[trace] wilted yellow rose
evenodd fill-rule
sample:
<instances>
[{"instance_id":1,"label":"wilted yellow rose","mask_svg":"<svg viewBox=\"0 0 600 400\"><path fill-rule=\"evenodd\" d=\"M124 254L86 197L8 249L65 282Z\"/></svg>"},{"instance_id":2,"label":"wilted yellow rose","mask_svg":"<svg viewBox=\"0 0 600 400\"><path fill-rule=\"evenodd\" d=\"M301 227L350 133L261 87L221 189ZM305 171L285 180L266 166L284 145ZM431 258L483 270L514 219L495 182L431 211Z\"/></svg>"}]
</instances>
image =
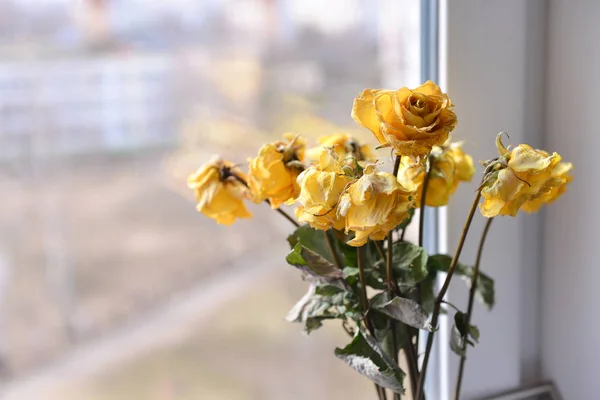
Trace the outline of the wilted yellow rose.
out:
<instances>
[{"instance_id":1,"label":"wilted yellow rose","mask_svg":"<svg viewBox=\"0 0 600 400\"><path fill-rule=\"evenodd\" d=\"M457 189L459 182L464 181L470 181L475 171L472 158L462 150L462 144L458 142L441 147L437 145L433 147L428 157L428 161L431 169L429 181L426 194L425 203L428 206L437 207L447 205L451 194ZM418 162L408 157L403 157L398 174L398 179L401 184L416 191L415 198L415 204L418 208L420 204L424 181L426 173L426 163Z\"/></svg>"},{"instance_id":2,"label":"wilted yellow rose","mask_svg":"<svg viewBox=\"0 0 600 400\"><path fill-rule=\"evenodd\" d=\"M350 185L340 199L337 212L340 218L345 218L345 231L355 231L355 238L347 243L353 246L360 246L365 244L369 238L373 240L381 240L385 238L388 232L401 223L408 215L408 211L415 206L411 197L415 193L401 184L391 173L377 171L374 165L370 165L364 169L364 175Z\"/></svg>"},{"instance_id":3,"label":"wilted yellow rose","mask_svg":"<svg viewBox=\"0 0 600 400\"><path fill-rule=\"evenodd\" d=\"M454 163L455 185L458 185L459 181L465 182L469 182L472 178L476 171L473 161L472 157L468 154L463 151L462 146L462 142L455 142L447 146L446 150L450 155Z\"/></svg>"},{"instance_id":4,"label":"wilted yellow rose","mask_svg":"<svg viewBox=\"0 0 600 400\"><path fill-rule=\"evenodd\" d=\"M249 190L237 177L244 181L246 176L231 163L218 158L216 158L202 167L195 173L188 177L188 187L194 190L197 202L197 210L210 218L215 219L218 224L229 225L234 222L236 218L250 218L252 215L247 209L243 201L249 197Z\"/></svg>"},{"instance_id":5,"label":"wilted yellow rose","mask_svg":"<svg viewBox=\"0 0 600 400\"><path fill-rule=\"evenodd\" d=\"M339 230L344 228L344 219L337 215L335 210L341 195L348 184L353 178L344 173L343 167L334 151L328 148L323 148L318 162L303 171L298 177L298 183L300 187L299 196L295 199L290 199L287 204L298 202L299 206L295 209L295 215L300 222L306 222L316 229L326 230L332 227Z\"/></svg>"},{"instance_id":6,"label":"wilted yellow rose","mask_svg":"<svg viewBox=\"0 0 600 400\"><path fill-rule=\"evenodd\" d=\"M495 169L482 185L481 192L484 201L479 205L481 213L486 217L491 218L500 215L516 216L519 209L528 201L538 199L543 195L560 186L562 180L552 175L553 171L562 158L556 153L550 154L546 151L534 149L525 144L521 144L510 150L506 149L501 142L499 134L497 141L497 146L501 157L495 164Z\"/></svg>"},{"instance_id":7,"label":"wilted yellow rose","mask_svg":"<svg viewBox=\"0 0 600 400\"><path fill-rule=\"evenodd\" d=\"M403 88L396 91L379 89L367 89L355 99L352 111L352 117L359 124L371 130L382 145L393 147L398 155L414 157L427 155L434 145L443 145L446 141L450 132L455 128L457 121L450 98L433 82L428 81L414 90Z\"/></svg>"},{"instance_id":8,"label":"wilted yellow rose","mask_svg":"<svg viewBox=\"0 0 600 400\"><path fill-rule=\"evenodd\" d=\"M344 160L350 157L353 157L359 161L375 162L377 158L375 154L369 145L360 145L357 140L344 133L339 133L321 137L318 139L320 146L306 150L307 159L316 161L320 158L322 147L331 147L337 154L340 160Z\"/></svg>"},{"instance_id":9,"label":"wilted yellow rose","mask_svg":"<svg viewBox=\"0 0 600 400\"><path fill-rule=\"evenodd\" d=\"M533 197L522 206L523 210L530 213L537 212L542 205L549 204L556 200L561 195L566 191L567 185L573 178L570 172L573 167L572 163L560 162L552 169L551 177L560 181L557 187L552 187L548 192L542 192L537 196Z\"/></svg>"},{"instance_id":10,"label":"wilted yellow rose","mask_svg":"<svg viewBox=\"0 0 600 400\"><path fill-rule=\"evenodd\" d=\"M286 201L298 195L299 191L299 187L296 181L298 176L303 169L302 162L304 158L305 142L302 138L294 137L290 134L283 135L289 140L287 143L280 141L268 144L262 146L257 157L249 160L249 166L248 183L256 202L260 202L269 199L272 208L278 208Z\"/></svg>"}]
</instances>

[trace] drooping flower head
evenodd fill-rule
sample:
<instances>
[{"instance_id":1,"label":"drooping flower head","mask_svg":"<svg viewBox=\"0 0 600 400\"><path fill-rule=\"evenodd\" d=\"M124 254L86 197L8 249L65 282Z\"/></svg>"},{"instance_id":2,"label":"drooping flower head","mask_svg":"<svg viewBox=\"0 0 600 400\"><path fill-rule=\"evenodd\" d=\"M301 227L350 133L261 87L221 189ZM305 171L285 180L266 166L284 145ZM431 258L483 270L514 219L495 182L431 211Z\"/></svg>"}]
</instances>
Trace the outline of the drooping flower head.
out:
<instances>
[{"instance_id":1,"label":"drooping flower head","mask_svg":"<svg viewBox=\"0 0 600 400\"><path fill-rule=\"evenodd\" d=\"M551 177L560 181L559 185L551 188L548 192L540 192L538 196L534 196L523 205L522 209L526 212L530 213L537 212L543 205L552 203L553 202L566 191L568 183L572 181L573 177L569 174L573 167L572 163L560 162L552 169Z\"/></svg>"},{"instance_id":2,"label":"drooping flower head","mask_svg":"<svg viewBox=\"0 0 600 400\"><path fill-rule=\"evenodd\" d=\"M556 152L551 154L542 150L536 150L525 144L521 144L511 149L504 147L499 133L496 142L500 158L488 163L488 176L484 178L484 182L481 188L481 193L484 200L479 206L482 214L486 217L490 218L500 215L516 216L519 209L529 202L533 202L526 208L532 212L535 207L539 208L542 203L536 204L544 199L554 199L551 194L553 190L558 190L566 178L564 169L554 172L562 158Z\"/></svg>"},{"instance_id":3,"label":"drooping flower head","mask_svg":"<svg viewBox=\"0 0 600 400\"><path fill-rule=\"evenodd\" d=\"M331 148L322 148L318 162L305 170L299 175L297 180L300 190L297 198L288 200L287 204L300 203L294 212L299 221L308 223L315 229L325 230L332 228L340 230L344 228L344 219L339 217L336 212L339 199L344 190L353 178L345 174L344 167L337 155Z\"/></svg>"},{"instance_id":4,"label":"drooping flower head","mask_svg":"<svg viewBox=\"0 0 600 400\"><path fill-rule=\"evenodd\" d=\"M307 159L316 161L320 158L322 147L329 147L333 149L341 160L345 160L349 158L354 158L359 161L375 162L377 158L369 145L362 145L355 139L345 133L339 133L321 137L318 139L320 146L306 150Z\"/></svg>"},{"instance_id":5,"label":"drooping flower head","mask_svg":"<svg viewBox=\"0 0 600 400\"><path fill-rule=\"evenodd\" d=\"M214 219L218 224L230 225L238 218L249 218L253 215L247 210L243 200L248 199L250 195L248 188L242 183L245 179L245 175L234 166L231 162L216 157L208 163L203 166L194 173L188 177L188 187L194 191L197 203L197 210L210 218Z\"/></svg>"},{"instance_id":6,"label":"drooping flower head","mask_svg":"<svg viewBox=\"0 0 600 400\"><path fill-rule=\"evenodd\" d=\"M395 150L396 154L416 158L428 154L434 145L442 146L448 138L450 132L455 128L457 121L450 98L433 82L428 81L414 90L405 87L396 91L379 89L365 89L354 101L352 112L353 119L360 125L372 131L382 146L390 146Z\"/></svg>"},{"instance_id":7,"label":"drooping flower head","mask_svg":"<svg viewBox=\"0 0 600 400\"><path fill-rule=\"evenodd\" d=\"M415 206L419 208L428 163L431 170L425 201L426 206L437 207L447 205L450 197L455 191L461 181L470 181L475 172L472 157L464 152L460 141L443 146L434 146L427 158L427 163L416 161L408 157L403 157L398 174L398 179L401 184L416 191L415 198Z\"/></svg>"},{"instance_id":8,"label":"drooping flower head","mask_svg":"<svg viewBox=\"0 0 600 400\"><path fill-rule=\"evenodd\" d=\"M256 203L266 200L270 201L272 208L279 208L284 202L298 195L299 189L296 179L304 167L302 163L304 159L305 145L304 139L290 134L284 134L288 142L279 141L263 145L259 151L258 156L249 160L249 166L248 183Z\"/></svg>"},{"instance_id":9,"label":"drooping flower head","mask_svg":"<svg viewBox=\"0 0 600 400\"><path fill-rule=\"evenodd\" d=\"M345 232L353 231L356 237L347 243L353 246L363 246L369 238L373 240L381 240L385 238L388 232L398 225L409 216L408 211L415 206L411 197L415 192L405 187L390 173L378 171L374 165L369 165L363 170L363 175L348 187L340 199L337 212L340 219L345 218Z\"/></svg>"}]
</instances>

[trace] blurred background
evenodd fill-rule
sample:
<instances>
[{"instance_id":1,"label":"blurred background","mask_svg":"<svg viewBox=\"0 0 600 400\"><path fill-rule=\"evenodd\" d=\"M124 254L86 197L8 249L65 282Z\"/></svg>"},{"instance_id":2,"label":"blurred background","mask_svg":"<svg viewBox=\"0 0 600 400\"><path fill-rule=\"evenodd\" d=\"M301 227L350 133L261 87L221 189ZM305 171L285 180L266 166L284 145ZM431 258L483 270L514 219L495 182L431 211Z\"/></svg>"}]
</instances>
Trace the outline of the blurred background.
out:
<instances>
[{"instance_id":1,"label":"blurred background","mask_svg":"<svg viewBox=\"0 0 600 400\"><path fill-rule=\"evenodd\" d=\"M252 206L253 218L225 228L197 213L185 178L216 153L242 165L264 144L291 130L315 142L318 136L344 131L374 145L372 135L352 123L350 112L353 98L366 87L415 87L438 66L438 81L455 102L459 123L456 134L476 161L495 155L493 139L499 130L510 132L510 141L555 151L575 164L575 178L565 196L539 214L498 219L491 231L482 267L495 281L497 304L491 313L476 305L474 318L481 332L481 341L470 353L462 392L468 400L553 379L566 400L596 400L599 392L600 326L592 311L600 301L597 249L600 191L588 177L597 164L600 136L596 134L600 60L600 2L589 0L509 0L483 2L479 0L57 0L0 0L0 357L0 400L364 399L374 397L372 385L333 356L333 348L347 343L344 332L333 322L308 337L283 317L307 289L298 272L284 262L290 224L264 206ZM453 250L477 184L463 185L433 225L429 237L441 253ZM439 351L433 361L430 398L445 400L454 386L457 358L449 354L443 334L449 327L442 320ZM465 286L459 281L448 293L454 305L466 306ZM476 240L466 244L460 261L473 262ZM470 230L476 238L484 224L477 215ZM440 13L428 17L426 4Z\"/></svg>"},{"instance_id":2,"label":"blurred background","mask_svg":"<svg viewBox=\"0 0 600 400\"><path fill-rule=\"evenodd\" d=\"M348 340L338 326L322 329L308 338L282 318L306 289L297 272L285 264L287 222L264 206L252 207L255 217L224 228L196 213L185 178L215 153L242 164L264 143L289 130L314 139L341 130L375 142L349 118L353 98L365 87L414 86L420 84L420 0L178 0L0 0L0 185L3 205L0 209L0 383L2 399L118 400L367 398L374 396L372 385L333 357L333 349Z\"/></svg>"}]
</instances>

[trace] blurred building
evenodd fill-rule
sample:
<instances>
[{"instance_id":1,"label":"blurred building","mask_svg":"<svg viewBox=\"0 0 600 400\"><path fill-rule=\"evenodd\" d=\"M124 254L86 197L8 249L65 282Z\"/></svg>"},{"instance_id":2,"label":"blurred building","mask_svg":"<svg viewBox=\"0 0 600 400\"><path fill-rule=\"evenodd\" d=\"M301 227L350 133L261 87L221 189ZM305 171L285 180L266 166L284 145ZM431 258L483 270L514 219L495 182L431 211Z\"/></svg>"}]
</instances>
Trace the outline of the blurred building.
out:
<instances>
[{"instance_id":1,"label":"blurred building","mask_svg":"<svg viewBox=\"0 0 600 400\"><path fill-rule=\"evenodd\" d=\"M285 251L285 230L264 208L255 209L256 219L242 222L233 232L197 216L185 185L185 177L216 151L243 163L261 143L291 129L312 138L339 129L356 129L348 116L353 96L367 86L376 87L385 79L382 47L397 43L381 40L393 25L370 0L331 0L326 7L314 0L182 0L160 1L134 0L0 0L0 186L4 192L0 220L0 378L18 385L41 365L51 370L81 347L94 346L94 339L109 337L168 305L171 298L215 277L222 282L231 279L229 268L243 258L256 259L266 246L276 244ZM392 52L399 66L394 70L412 84L418 73L414 48L403 44ZM415 17L419 1L403 0L407 33L418 43ZM198 355L194 370L210 361ZM168 356L161 363L179 363L181 358ZM251 365L239 369L240 377L251 373ZM193 392L208 398L219 398L217 394ZM155 381L174 379L170 372ZM295 343L299 354L304 352L302 343ZM303 284L285 282L296 289ZM278 368L276 351L272 364ZM138 393L122 398L140 398ZM88 393L74 398L91 398Z\"/></svg>"}]
</instances>

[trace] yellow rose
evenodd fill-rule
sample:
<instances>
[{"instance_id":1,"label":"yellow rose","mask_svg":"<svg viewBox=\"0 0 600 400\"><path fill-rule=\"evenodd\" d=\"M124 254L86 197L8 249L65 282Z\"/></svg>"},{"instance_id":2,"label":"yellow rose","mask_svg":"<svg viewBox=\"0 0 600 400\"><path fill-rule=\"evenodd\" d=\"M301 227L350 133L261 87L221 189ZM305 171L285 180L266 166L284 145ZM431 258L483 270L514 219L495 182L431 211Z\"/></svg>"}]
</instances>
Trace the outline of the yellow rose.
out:
<instances>
[{"instance_id":1,"label":"yellow rose","mask_svg":"<svg viewBox=\"0 0 600 400\"><path fill-rule=\"evenodd\" d=\"M428 157L428 161L431 169L429 181L425 201L427 206L436 207L447 205L449 201L450 195L454 193L460 181L470 181L475 171L472 158L462 150L462 143L451 143L450 145L442 147L438 146L433 147ZM408 157L403 157L401 163L398 175L398 179L401 184L416 191L415 198L415 202L416 208L420 206L424 180L426 173L426 164L421 162L417 162Z\"/></svg>"},{"instance_id":2,"label":"yellow rose","mask_svg":"<svg viewBox=\"0 0 600 400\"><path fill-rule=\"evenodd\" d=\"M427 155L434 145L443 145L446 141L450 132L455 128L457 121L450 99L434 82L428 81L414 90L403 88L397 91L378 89L367 89L355 99L352 111L352 117L360 125L371 130L382 145L393 147L397 155L416 157Z\"/></svg>"},{"instance_id":3,"label":"yellow rose","mask_svg":"<svg viewBox=\"0 0 600 400\"><path fill-rule=\"evenodd\" d=\"M210 218L215 219L217 223L227 225L233 224L236 218L249 218L252 216L244 204L243 199L248 198L249 194L247 187L242 182L246 180L244 174L231 163L218 158L216 158L202 167L195 173L188 177L188 187L194 190L197 202L197 210Z\"/></svg>"},{"instance_id":4,"label":"yellow rose","mask_svg":"<svg viewBox=\"0 0 600 400\"><path fill-rule=\"evenodd\" d=\"M522 207L523 210L529 213L537 212L542 205L549 204L556 200L561 195L566 191L567 184L574 178L569 174L573 167L572 163L560 162L552 169L551 177L557 179L561 182L558 186L552 187L548 192L541 192L539 196L534 197L525 203Z\"/></svg>"},{"instance_id":5,"label":"yellow rose","mask_svg":"<svg viewBox=\"0 0 600 400\"><path fill-rule=\"evenodd\" d=\"M347 243L353 246L363 246L369 238L373 240L381 240L385 238L388 232L397 226L408 216L408 212L413 206L413 202L410 197L415 193L401 184L391 173L377 171L373 165L369 165L364 171L364 175L350 185L340 199L337 212L340 218L345 218L345 231L355 231L355 238Z\"/></svg>"},{"instance_id":6,"label":"yellow rose","mask_svg":"<svg viewBox=\"0 0 600 400\"><path fill-rule=\"evenodd\" d=\"M454 165L455 185L457 186L459 181L467 182L471 181L472 178L476 171L473 161L472 157L468 154L463 151L462 146L462 142L456 142L450 144L446 149L453 161Z\"/></svg>"},{"instance_id":7,"label":"yellow rose","mask_svg":"<svg viewBox=\"0 0 600 400\"><path fill-rule=\"evenodd\" d=\"M375 162L377 158L369 145L360 145L355 139L344 133L339 133L321 137L318 140L320 146L314 148L308 149L306 153L309 160L318 160L320 156L323 147L331 147L337 154L340 160L344 160L350 157L354 157L359 161Z\"/></svg>"},{"instance_id":8,"label":"yellow rose","mask_svg":"<svg viewBox=\"0 0 600 400\"><path fill-rule=\"evenodd\" d=\"M319 162L303 171L298 177L298 183L300 187L300 192L298 198L288 200L287 205L298 201L299 205L295 210L295 215L300 222L306 222L316 229L326 230L332 227L339 230L344 227L344 220L337 215L335 210L341 195L347 185L353 178L345 174L335 152L326 148L321 151Z\"/></svg>"},{"instance_id":9,"label":"yellow rose","mask_svg":"<svg viewBox=\"0 0 600 400\"><path fill-rule=\"evenodd\" d=\"M534 149L525 144L521 144L510 150L506 149L501 142L499 134L497 141L497 146L501 157L495 164L494 170L482 186L481 193L484 200L479 206L483 216L490 218L500 215L516 216L519 209L527 202L538 198L561 185L561 179L552 176L552 172L562 158L556 153L550 154L546 151Z\"/></svg>"},{"instance_id":10,"label":"yellow rose","mask_svg":"<svg viewBox=\"0 0 600 400\"><path fill-rule=\"evenodd\" d=\"M284 136L290 141L286 143L279 141L262 146L257 157L253 159L249 159L249 166L248 183L256 203L269 199L272 208L278 208L286 201L298 195L299 191L299 187L296 180L303 168L301 163L304 158L305 141L298 137L292 137L290 133Z\"/></svg>"}]
</instances>

